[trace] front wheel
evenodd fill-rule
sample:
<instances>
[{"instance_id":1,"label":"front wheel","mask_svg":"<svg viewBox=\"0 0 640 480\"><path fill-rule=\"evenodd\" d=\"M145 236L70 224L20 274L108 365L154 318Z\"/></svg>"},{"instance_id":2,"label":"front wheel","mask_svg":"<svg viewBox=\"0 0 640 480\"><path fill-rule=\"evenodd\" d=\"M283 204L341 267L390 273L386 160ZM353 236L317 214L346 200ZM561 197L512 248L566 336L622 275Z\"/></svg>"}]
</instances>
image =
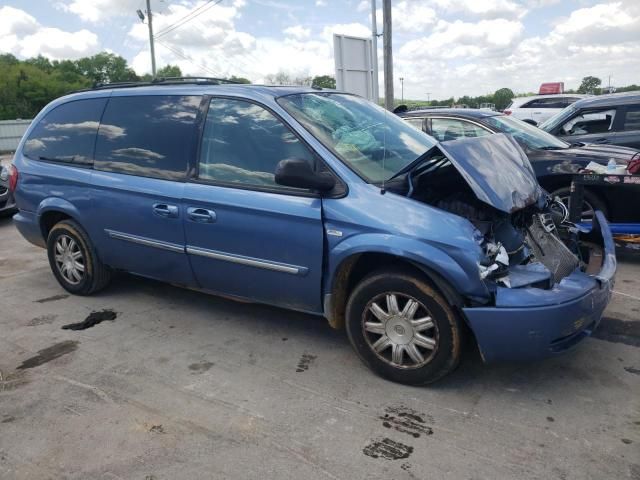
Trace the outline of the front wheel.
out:
<instances>
[{"instance_id":1,"label":"front wheel","mask_svg":"<svg viewBox=\"0 0 640 480\"><path fill-rule=\"evenodd\" d=\"M346 312L346 327L350 342L364 363L380 376L396 382L414 385L432 383L452 371L459 362L461 351L461 329L456 314L441 295L422 279L417 276L399 271L380 271L367 276L354 290L348 302Z\"/></svg>"}]
</instances>

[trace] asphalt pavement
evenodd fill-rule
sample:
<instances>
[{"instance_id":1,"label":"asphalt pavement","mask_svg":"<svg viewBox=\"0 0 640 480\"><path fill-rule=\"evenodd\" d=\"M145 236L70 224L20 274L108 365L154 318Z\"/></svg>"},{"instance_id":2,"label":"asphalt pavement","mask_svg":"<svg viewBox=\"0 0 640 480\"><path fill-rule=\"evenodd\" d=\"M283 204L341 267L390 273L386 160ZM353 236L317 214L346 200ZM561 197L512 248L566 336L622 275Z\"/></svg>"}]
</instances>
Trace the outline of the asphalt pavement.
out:
<instances>
[{"instance_id":1,"label":"asphalt pavement","mask_svg":"<svg viewBox=\"0 0 640 480\"><path fill-rule=\"evenodd\" d=\"M640 479L640 258L621 259L614 296L597 334L566 355L531 364L483 365L476 352L468 351L459 369L432 387L405 387L377 378L358 361L342 331L332 330L322 318L251 304L245 304L121 274L106 291L91 297L70 296L54 281L44 251L29 244L18 234L10 219L0 221L0 478L5 479L378 479Z\"/></svg>"}]
</instances>

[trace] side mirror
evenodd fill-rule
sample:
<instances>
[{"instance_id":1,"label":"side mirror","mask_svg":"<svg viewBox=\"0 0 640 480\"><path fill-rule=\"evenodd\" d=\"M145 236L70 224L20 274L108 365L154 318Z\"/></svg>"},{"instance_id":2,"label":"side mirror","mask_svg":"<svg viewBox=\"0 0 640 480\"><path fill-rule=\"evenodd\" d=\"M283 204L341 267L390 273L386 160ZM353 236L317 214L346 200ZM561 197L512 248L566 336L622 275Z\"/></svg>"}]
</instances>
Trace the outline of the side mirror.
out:
<instances>
[{"instance_id":1,"label":"side mirror","mask_svg":"<svg viewBox=\"0 0 640 480\"><path fill-rule=\"evenodd\" d=\"M332 190L335 185L335 180L332 175L324 173L317 173L313 171L308 161L300 159L286 159L279 162L276 168L275 175L275 182L280 185L298 188L316 190L322 192L326 192Z\"/></svg>"}]
</instances>

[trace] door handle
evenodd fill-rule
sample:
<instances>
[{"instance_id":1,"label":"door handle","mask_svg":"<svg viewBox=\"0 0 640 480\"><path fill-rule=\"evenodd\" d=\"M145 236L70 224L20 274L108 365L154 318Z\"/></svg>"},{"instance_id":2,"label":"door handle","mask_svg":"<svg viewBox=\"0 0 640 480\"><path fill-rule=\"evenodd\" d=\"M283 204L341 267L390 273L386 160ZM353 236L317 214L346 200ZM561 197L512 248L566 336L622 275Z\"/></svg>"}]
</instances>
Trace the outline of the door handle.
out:
<instances>
[{"instance_id":1,"label":"door handle","mask_svg":"<svg viewBox=\"0 0 640 480\"><path fill-rule=\"evenodd\" d=\"M212 223L216 221L216 214L214 211L202 208L193 207L189 207L187 210L187 215L189 219L195 222L202 223Z\"/></svg>"},{"instance_id":2,"label":"door handle","mask_svg":"<svg viewBox=\"0 0 640 480\"><path fill-rule=\"evenodd\" d=\"M595 140L594 139L594 143L601 144L607 144L611 142L608 139L604 138L599 138Z\"/></svg>"},{"instance_id":3,"label":"door handle","mask_svg":"<svg viewBox=\"0 0 640 480\"><path fill-rule=\"evenodd\" d=\"M159 203L153 204L153 213L161 217L168 218L177 218L179 210L177 206Z\"/></svg>"}]
</instances>

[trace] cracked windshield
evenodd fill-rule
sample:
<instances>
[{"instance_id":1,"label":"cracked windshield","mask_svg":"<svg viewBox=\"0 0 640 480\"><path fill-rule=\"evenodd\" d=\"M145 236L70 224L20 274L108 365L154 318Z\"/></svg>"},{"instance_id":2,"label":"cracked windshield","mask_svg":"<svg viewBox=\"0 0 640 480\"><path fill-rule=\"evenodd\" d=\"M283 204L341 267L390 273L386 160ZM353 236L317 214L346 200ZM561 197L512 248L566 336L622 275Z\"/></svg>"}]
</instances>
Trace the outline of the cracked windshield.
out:
<instances>
[{"instance_id":1,"label":"cracked windshield","mask_svg":"<svg viewBox=\"0 0 640 480\"><path fill-rule=\"evenodd\" d=\"M391 113L362 98L351 95L315 93L306 93L286 96L279 99L279 103L307 129L346 164L371 183L383 182L435 145L434 139L414 128Z\"/></svg>"}]
</instances>

